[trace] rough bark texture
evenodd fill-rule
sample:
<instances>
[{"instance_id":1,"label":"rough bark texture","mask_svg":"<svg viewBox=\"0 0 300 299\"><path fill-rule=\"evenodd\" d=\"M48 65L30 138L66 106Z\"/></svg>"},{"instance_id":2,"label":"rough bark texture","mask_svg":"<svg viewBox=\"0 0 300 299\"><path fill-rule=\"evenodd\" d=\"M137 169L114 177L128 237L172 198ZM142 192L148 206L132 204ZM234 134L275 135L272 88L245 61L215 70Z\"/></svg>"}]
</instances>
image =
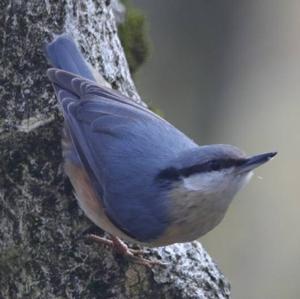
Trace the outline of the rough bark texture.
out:
<instances>
[{"instance_id":1,"label":"rough bark texture","mask_svg":"<svg viewBox=\"0 0 300 299\"><path fill-rule=\"evenodd\" d=\"M63 174L61 166L61 117L57 109L53 91L45 75L47 67L42 51L44 41L52 38L54 33L70 32L80 44L85 55L114 87L140 101L130 76L125 58L117 35L117 31L109 1L91 0L83 1L67 0L63 1L37 0L28 1L14 0L9 1L1 0L0 8L0 154L0 298L229 298L229 284L200 244L196 242L187 244L175 245L148 251L148 256L168 263L167 267L155 267L151 270L128 261L103 247L80 238L81 233L91 224L77 206L70 184Z\"/></svg>"}]
</instances>

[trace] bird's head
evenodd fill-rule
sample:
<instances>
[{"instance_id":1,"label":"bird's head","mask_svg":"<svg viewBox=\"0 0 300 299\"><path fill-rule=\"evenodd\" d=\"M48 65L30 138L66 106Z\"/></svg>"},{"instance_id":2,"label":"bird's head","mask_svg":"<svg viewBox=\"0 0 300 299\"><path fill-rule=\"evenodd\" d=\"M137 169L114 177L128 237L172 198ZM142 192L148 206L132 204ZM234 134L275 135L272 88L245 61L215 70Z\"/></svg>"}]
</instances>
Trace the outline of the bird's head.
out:
<instances>
[{"instance_id":1,"label":"bird's head","mask_svg":"<svg viewBox=\"0 0 300 299\"><path fill-rule=\"evenodd\" d=\"M166 168L160 172L158 178L172 182L177 182L185 189L189 191L201 192L202 194L223 196L227 198L232 198L250 179L253 173L252 171L259 166L265 163L275 156L276 152L265 153L252 156L248 156L238 148L230 145L218 144L212 145L202 146L187 152L177 159L172 166Z\"/></svg>"}]
</instances>

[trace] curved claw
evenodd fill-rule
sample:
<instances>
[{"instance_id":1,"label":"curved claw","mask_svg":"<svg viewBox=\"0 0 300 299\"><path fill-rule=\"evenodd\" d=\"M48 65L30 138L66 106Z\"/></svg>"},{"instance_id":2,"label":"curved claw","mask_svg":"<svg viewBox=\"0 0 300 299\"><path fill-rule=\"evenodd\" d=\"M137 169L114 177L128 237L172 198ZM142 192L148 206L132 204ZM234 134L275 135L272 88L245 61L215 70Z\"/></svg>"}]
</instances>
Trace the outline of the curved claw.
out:
<instances>
[{"instance_id":1,"label":"curved claw","mask_svg":"<svg viewBox=\"0 0 300 299\"><path fill-rule=\"evenodd\" d=\"M145 252L142 250L138 250L129 248L122 240L117 237L113 236L111 236L111 240L104 237L101 237L94 234L90 234L89 233L88 238L102 245L106 245L111 247L119 254L131 259L135 262L142 265L146 266L150 268L157 265L162 266L166 266L167 264L159 261L151 260L142 257L142 256Z\"/></svg>"}]
</instances>

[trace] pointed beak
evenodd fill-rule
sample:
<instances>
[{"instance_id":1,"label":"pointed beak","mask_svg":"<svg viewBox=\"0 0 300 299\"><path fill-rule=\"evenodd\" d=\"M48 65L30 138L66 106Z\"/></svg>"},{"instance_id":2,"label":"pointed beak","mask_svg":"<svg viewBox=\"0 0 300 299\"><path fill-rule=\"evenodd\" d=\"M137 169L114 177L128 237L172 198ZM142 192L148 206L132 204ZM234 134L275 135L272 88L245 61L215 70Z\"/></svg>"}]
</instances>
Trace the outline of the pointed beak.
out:
<instances>
[{"instance_id":1,"label":"pointed beak","mask_svg":"<svg viewBox=\"0 0 300 299\"><path fill-rule=\"evenodd\" d=\"M243 172L248 172L256 168L272 159L277 153L278 152L268 152L270 153L265 153L256 155L248 158L239 166L240 171Z\"/></svg>"}]
</instances>

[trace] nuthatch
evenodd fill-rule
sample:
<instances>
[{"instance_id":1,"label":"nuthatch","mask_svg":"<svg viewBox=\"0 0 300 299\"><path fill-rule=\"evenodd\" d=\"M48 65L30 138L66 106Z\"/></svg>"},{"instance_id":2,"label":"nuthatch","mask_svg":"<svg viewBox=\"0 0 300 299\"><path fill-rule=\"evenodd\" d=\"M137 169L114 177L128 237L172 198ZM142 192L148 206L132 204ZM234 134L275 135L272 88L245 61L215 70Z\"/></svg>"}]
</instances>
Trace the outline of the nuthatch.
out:
<instances>
[{"instance_id":1,"label":"nuthatch","mask_svg":"<svg viewBox=\"0 0 300 299\"><path fill-rule=\"evenodd\" d=\"M221 144L200 146L169 123L149 110L135 103L125 96L116 91L97 83L89 65L84 59L73 39L66 35L60 35L46 46L46 55L51 64L55 67L48 70L48 76L52 83L64 115L65 123L63 142L63 155L65 163L65 170L75 190L79 204L89 218L98 226L113 236L113 242L120 244L118 236L128 241L153 246L161 246L179 242L188 242L198 238L214 228L222 219L234 196L251 178L253 169L270 160L277 153L271 152L248 157L237 147Z\"/></svg>"}]
</instances>

